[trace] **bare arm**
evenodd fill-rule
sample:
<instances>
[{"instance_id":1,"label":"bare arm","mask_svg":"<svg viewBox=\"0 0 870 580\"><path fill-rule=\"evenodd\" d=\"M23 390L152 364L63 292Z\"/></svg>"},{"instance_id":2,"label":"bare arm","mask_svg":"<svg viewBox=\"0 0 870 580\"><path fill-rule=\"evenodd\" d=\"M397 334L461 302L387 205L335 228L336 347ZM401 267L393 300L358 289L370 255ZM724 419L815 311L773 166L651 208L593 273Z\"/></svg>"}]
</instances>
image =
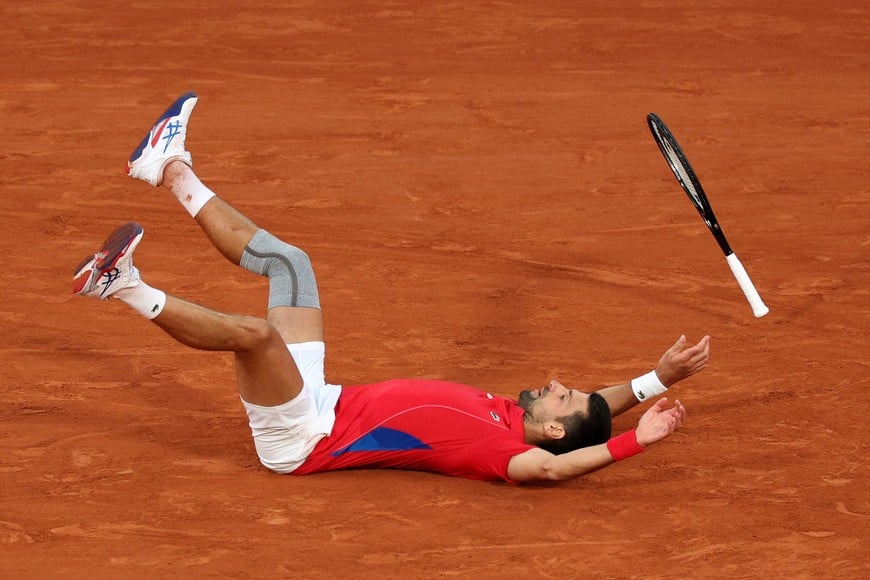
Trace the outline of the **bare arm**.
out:
<instances>
[{"instance_id":1,"label":"bare arm","mask_svg":"<svg viewBox=\"0 0 870 580\"><path fill-rule=\"evenodd\" d=\"M710 336L705 336L696 344L686 349L686 337L682 336L663 355L655 368L655 372L661 382L668 387L702 370L707 364L709 356ZM640 401L636 398L629 382L619 385L608 387L597 391L606 401L614 417L636 406Z\"/></svg>"},{"instance_id":2,"label":"bare arm","mask_svg":"<svg viewBox=\"0 0 870 580\"><path fill-rule=\"evenodd\" d=\"M595 445L559 455L554 455L540 448L533 449L513 457L509 462L507 474L510 479L519 482L563 481L574 478L612 464L614 460L606 444ZM686 415L685 407L677 400L672 408L667 409L667 398L662 398L641 417L635 432L637 443L644 447L664 439L680 426Z\"/></svg>"}]
</instances>

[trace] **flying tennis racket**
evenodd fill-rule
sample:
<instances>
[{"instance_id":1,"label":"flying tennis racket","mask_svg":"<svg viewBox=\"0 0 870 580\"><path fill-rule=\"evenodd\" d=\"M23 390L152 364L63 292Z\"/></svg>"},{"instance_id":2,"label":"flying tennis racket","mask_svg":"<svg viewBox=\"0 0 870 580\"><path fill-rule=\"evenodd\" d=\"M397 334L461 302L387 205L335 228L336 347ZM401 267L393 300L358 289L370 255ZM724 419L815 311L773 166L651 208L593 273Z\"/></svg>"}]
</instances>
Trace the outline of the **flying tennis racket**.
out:
<instances>
[{"instance_id":1,"label":"flying tennis racket","mask_svg":"<svg viewBox=\"0 0 870 580\"><path fill-rule=\"evenodd\" d=\"M722 250L734 276L752 308L755 317L760 318L767 314L769 310L762 300L742 264L731 248L721 228L699 180L678 143L663 121L655 113L649 113L647 119L651 133L679 183L699 213Z\"/></svg>"}]
</instances>

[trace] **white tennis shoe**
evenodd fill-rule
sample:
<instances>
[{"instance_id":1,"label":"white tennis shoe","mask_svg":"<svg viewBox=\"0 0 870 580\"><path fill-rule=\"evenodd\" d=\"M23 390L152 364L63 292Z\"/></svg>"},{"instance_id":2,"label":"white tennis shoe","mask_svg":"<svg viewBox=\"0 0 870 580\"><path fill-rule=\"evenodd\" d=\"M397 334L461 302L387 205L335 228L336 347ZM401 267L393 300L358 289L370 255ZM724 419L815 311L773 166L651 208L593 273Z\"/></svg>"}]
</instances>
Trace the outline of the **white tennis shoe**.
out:
<instances>
[{"instance_id":1,"label":"white tennis shoe","mask_svg":"<svg viewBox=\"0 0 870 580\"><path fill-rule=\"evenodd\" d=\"M116 228L103 244L97 253L84 259L76 269L73 280L73 293L105 300L120 290L137 286L141 279L139 270L133 266L132 253L143 237L144 231L141 225L135 222L129 222Z\"/></svg>"},{"instance_id":2,"label":"white tennis shoe","mask_svg":"<svg viewBox=\"0 0 870 580\"><path fill-rule=\"evenodd\" d=\"M180 160L192 166L191 154L185 149L185 144L188 121L198 99L195 92L187 92L176 100L157 120L149 132L130 156L127 165L127 174L134 178L148 182L153 186L158 186L162 181L164 168L172 160Z\"/></svg>"}]
</instances>

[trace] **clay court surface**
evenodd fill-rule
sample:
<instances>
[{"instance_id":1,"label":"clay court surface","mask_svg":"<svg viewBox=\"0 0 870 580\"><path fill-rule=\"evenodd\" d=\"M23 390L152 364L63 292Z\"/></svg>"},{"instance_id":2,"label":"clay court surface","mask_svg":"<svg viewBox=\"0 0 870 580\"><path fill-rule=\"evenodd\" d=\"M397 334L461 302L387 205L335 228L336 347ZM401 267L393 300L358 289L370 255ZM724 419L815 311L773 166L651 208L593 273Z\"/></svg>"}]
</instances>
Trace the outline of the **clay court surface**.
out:
<instances>
[{"instance_id":1,"label":"clay court surface","mask_svg":"<svg viewBox=\"0 0 870 580\"><path fill-rule=\"evenodd\" d=\"M0 11L0 99L4 146L0 154L2 283L0 372L0 575L9 578L239 577L856 578L868 576L868 331L870 327L870 166L870 10L864 1L694 2L261 2L256 5L221 0L183 3L57 1L8 3ZM355 384L402 376L450 379L508 396L553 378L586 391L644 374L679 335L714 337L710 368L672 389L691 413L683 430L636 458L568 484L534 487L476 482L414 472L360 471L299 477L274 475L259 466L235 386L232 355L197 352L179 345L119 303L84 300L70 294L71 271L120 222L137 219L146 229L136 260L150 284L222 311L263 314L267 283L223 260L172 196L124 176L126 158L164 106L188 89L201 95L187 142L205 183L268 229L306 249L315 262L327 326L327 376L334 383ZM669 123L698 171L725 231L772 312L755 320L711 236L665 166L644 122L652 110ZM631 428L641 414L638 408L614 421L617 432Z\"/></svg>"}]
</instances>

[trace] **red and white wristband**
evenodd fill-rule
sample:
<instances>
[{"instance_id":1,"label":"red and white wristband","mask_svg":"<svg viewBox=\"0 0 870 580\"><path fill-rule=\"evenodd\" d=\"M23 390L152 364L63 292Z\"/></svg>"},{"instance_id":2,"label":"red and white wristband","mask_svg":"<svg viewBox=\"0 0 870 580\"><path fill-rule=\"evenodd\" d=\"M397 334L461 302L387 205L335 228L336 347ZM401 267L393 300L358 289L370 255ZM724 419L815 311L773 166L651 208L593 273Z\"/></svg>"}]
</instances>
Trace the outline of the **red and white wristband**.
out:
<instances>
[{"instance_id":1,"label":"red and white wristband","mask_svg":"<svg viewBox=\"0 0 870 580\"><path fill-rule=\"evenodd\" d=\"M606 444L608 450L615 463L641 453L645 449L637 441L636 434L636 430L632 429L616 437L609 439Z\"/></svg>"},{"instance_id":2,"label":"red and white wristband","mask_svg":"<svg viewBox=\"0 0 870 580\"><path fill-rule=\"evenodd\" d=\"M646 374L631 380L630 385L635 397L642 402L659 395L667 391L667 387L660 381L654 370Z\"/></svg>"}]
</instances>

